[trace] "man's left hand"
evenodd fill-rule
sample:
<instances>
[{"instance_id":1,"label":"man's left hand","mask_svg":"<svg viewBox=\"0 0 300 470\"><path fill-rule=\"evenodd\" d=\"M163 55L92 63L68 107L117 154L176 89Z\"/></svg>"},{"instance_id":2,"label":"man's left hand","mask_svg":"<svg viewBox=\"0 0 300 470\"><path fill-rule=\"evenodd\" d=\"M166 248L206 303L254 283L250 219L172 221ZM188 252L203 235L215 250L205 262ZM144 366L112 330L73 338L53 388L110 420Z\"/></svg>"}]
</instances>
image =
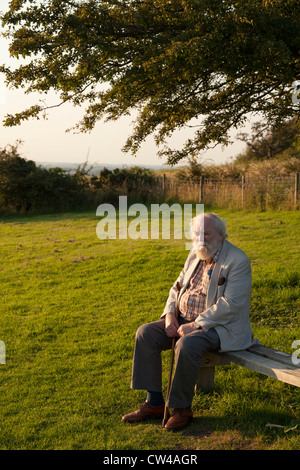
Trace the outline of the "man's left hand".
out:
<instances>
[{"instance_id":1,"label":"man's left hand","mask_svg":"<svg viewBox=\"0 0 300 470\"><path fill-rule=\"evenodd\" d=\"M179 336L184 336L196 330L195 322L191 322L189 323L183 324L178 328L177 332Z\"/></svg>"}]
</instances>

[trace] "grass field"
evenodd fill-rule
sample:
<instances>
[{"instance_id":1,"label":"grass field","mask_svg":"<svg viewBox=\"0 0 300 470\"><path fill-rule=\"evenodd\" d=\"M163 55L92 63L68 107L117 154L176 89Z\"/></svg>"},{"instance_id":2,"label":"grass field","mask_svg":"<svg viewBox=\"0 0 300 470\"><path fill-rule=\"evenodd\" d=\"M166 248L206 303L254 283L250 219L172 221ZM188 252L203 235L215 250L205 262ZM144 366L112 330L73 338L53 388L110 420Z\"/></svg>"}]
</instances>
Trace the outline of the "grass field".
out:
<instances>
[{"instance_id":1,"label":"grass field","mask_svg":"<svg viewBox=\"0 0 300 470\"><path fill-rule=\"evenodd\" d=\"M159 422L131 425L121 423L121 415L134 410L145 397L143 392L129 390L135 330L142 323L158 319L163 310L169 289L179 273L187 255L183 240L99 240L96 235L97 218L93 212L60 215L4 218L0 224L1 277L0 338L6 344L6 364L0 365L0 449L127 449L227 449L300 449L299 421L300 415L299 389L233 365L218 368L216 372L216 387L213 393L196 393L193 406L195 418L189 427L179 433L168 433L162 429ZM251 259L253 272L253 290L251 316L254 334L266 345L292 353L292 341L300 338L299 315L300 309L299 212L266 213L230 212L223 210L217 213L227 221L229 240L243 249ZM166 387L169 361L169 352L164 354L164 382ZM284 426L280 428L267 427L269 423Z\"/></svg>"}]
</instances>

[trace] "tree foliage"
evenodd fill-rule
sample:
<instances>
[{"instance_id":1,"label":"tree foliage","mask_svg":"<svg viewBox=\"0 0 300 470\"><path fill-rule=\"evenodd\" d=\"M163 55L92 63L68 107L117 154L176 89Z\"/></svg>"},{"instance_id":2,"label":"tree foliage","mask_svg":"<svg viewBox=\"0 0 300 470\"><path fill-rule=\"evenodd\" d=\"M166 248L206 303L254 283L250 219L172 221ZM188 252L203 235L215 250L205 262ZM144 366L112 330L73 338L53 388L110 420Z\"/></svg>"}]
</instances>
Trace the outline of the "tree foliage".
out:
<instances>
[{"instance_id":1,"label":"tree foliage","mask_svg":"<svg viewBox=\"0 0 300 470\"><path fill-rule=\"evenodd\" d=\"M192 181L199 182L200 178L205 175L206 171L205 167L198 161L194 155L192 155L192 156L188 158L188 165L185 167L181 168L180 167L176 173L176 179L180 182Z\"/></svg>"},{"instance_id":2,"label":"tree foliage","mask_svg":"<svg viewBox=\"0 0 300 470\"><path fill-rule=\"evenodd\" d=\"M137 192L143 189L145 193L149 192L156 183L157 179L152 171L146 168L142 168L136 166L127 169L125 168L120 169L118 168L111 170L104 168L99 172L99 176L95 175L91 177L91 182L92 186L98 189L112 189L117 190L126 189L126 193Z\"/></svg>"},{"instance_id":3,"label":"tree foliage","mask_svg":"<svg viewBox=\"0 0 300 470\"><path fill-rule=\"evenodd\" d=\"M300 0L69 0L11 0L9 11L2 16L3 26L10 41L10 52L13 57L25 59L25 63L14 69L4 66L0 69L5 73L7 82L14 87L25 87L26 92L46 92L51 89L59 93L61 103L68 101L78 106L86 106L82 120L77 125L78 131L91 131L99 119L115 120L137 109L136 125L124 146L125 151L137 152L146 138L153 133L157 145L161 147L159 154L173 164L190 155L195 155L212 144L228 144L230 129L244 124L250 113L257 113L273 126L299 113L299 104L291 99L292 82L300 78L299 61L300 39ZM186 126L195 126L193 135L179 151L167 147L168 138L176 130ZM34 104L30 109L6 117L5 125L15 125L31 117L39 117L48 107L42 104Z\"/></svg>"},{"instance_id":4,"label":"tree foliage","mask_svg":"<svg viewBox=\"0 0 300 470\"><path fill-rule=\"evenodd\" d=\"M79 166L76 171L72 174L60 168L53 168L47 169L36 165L35 162L21 157L18 148L19 143L0 149L0 210L6 210L20 212L41 211L46 212L77 209L88 205L89 199L88 185L85 168Z\"/></svg>"},{"instance_id":5,"label":"tree foliage","mask_svg":"<svg viewBox=\"0 0 300 470\"><path fill-rule=\"evenodd\" d=\"M252 127L252 132L250 136L246 133L241 133L237 136L242 141L246 142L247 146L246 151L235 160L240 161L263 160L269 160L275 157L280 157L284 159L290 156L300 157L300 126L298 121L294 118L286 121L279 126L275 126L270 129L265 123L261 122L254 123Z\"/></svg>"}]
</instances>

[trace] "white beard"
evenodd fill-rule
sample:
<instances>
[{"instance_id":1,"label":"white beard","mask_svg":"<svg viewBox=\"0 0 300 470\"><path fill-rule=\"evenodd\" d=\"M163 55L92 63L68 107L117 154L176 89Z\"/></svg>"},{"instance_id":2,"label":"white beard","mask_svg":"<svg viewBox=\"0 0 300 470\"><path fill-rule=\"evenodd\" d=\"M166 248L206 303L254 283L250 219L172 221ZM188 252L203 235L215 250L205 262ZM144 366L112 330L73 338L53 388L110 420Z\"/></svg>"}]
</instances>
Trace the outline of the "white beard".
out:
<instances>
[{"instance_id":1,"label":"white beard","mask_svg":"<svg viewBox=\"0 0 300 470\"><path fill-rule=\"evenodd\" d=\"M221 244L219 240L214 240L213 242L209 243L194 242L193 244L193 248L196 252L197 256L200 260L208 260L212 258L213 256L218 250Z\"/></svg>"}]
</instances>

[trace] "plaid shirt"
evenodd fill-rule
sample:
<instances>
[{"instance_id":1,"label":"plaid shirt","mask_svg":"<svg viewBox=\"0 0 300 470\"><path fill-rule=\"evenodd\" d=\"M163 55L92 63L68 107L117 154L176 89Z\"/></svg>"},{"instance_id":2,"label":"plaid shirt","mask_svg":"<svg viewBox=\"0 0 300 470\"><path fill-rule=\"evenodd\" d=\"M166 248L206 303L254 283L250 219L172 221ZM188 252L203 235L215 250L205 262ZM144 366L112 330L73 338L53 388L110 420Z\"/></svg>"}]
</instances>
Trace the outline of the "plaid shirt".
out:
<instances>
[{"instance_id":1,"label":"plaid shirt","mask_svg":"<svg viewBox=\"0 0 300 470\"><path fill-rule=\"evenodd\" d=\"M187 321L193 321L206 309L206 298L209 285L213 269L218 259L220 250L219 249L210 260L201 260L196 269L195 273L191 279L189 288L181 295L179 308L181 314Z\"/></svg>"}]
</instances>

